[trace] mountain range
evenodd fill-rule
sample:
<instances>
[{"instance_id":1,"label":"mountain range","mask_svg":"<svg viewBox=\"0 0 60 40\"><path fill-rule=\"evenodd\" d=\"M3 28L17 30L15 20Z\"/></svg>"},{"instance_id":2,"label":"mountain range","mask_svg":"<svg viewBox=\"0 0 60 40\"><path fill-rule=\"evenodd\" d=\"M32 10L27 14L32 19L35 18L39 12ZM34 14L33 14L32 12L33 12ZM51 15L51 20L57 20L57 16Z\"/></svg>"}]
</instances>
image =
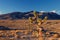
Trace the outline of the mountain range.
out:
<instances>
[{"instance_id":1,"label":"mountain range","mask_svg":"<svg viewBox=\"0 0 60 40\"><path fill-rule=\"evenodd\" d=\"M18 19L28 19L29 17L33 17L34 15L33 16L33 11L28 11L30 12L13 12L1 15L0 16L0 20L2 20L3 18L3 20L7 19L11 20ZM37 12L36 10L36 13L38 13L40 18L42 18L43 19L46 15L48 18L48 20L59 20L60 19L60 15L56 14L58 13L50 12Z\"/></svg>"}]
</instances>

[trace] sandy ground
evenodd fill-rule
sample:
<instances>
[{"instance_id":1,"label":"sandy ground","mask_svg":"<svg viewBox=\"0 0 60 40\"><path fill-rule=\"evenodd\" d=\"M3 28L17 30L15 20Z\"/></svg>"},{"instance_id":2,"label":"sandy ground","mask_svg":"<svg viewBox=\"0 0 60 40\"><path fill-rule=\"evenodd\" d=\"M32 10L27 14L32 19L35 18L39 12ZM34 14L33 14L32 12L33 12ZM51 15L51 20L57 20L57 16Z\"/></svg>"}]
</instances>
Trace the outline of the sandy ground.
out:
<instances>
[{"instance_id":1,"label":"sandy ground","mask_svg":"<svg viewBox=\"0 0 60 40\"><path fill-rule=\"evenodd\" d=\"M30 24L28 20L0 20L0 26L8 27L9 28L16 29L27 30L25 29L30 30L36 28L36 24ZM60 33L60 20L48 20L40 26L44 27L44 29L54 32ZM9 37L3 38L1 38L0 36L1 40L38 40L38 38L34 37L36 38L32 37L33 38L29 37L23 38L24 39L19 38L15 39L16 38L12 39L7 38ZM60 38L58 39L60 40Z\"/></svg>"},{"instance_id":2,"label":"sandy ground","mask_svg":"<svg viewBox=\"0 0 60 40\"><path fill-rule=\"evenodd\" d=\"M29 29L29 26L30 28L34 28L35 27L35 24L30 25L28 20L0 20L0 26L9 27L9 28L13 28L13 29ZM49 29L49 30L57 31L57 32L60 32L59 30L60 30L60 20L48 20L43 24L41 26L43 26L45 28ZM32 27L32 26L34 26ZM31 27L30 26L31 26Z\"/></svg>"}]
</instances>

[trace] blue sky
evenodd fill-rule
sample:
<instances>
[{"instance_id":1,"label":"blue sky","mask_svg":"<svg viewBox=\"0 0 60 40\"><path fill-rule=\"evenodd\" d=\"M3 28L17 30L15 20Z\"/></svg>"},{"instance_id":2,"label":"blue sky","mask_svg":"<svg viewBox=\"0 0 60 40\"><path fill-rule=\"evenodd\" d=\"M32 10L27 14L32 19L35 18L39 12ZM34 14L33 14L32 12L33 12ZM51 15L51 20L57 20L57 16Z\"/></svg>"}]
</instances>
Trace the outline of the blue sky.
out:
<instances>
[{"instance_id":1,"label":"blue sky","mask_svg":"<svg viewBox=\"0 0 60 40\"><path fill-rule=\"evenodd\" d=\"M20 12L25 12L34 10L37 11L52 11L52 10L57 12L59 15L60 11L60 0L0 0L0 14L3 14L13 12L19 11Z\"/></svg>"}]
</instances>

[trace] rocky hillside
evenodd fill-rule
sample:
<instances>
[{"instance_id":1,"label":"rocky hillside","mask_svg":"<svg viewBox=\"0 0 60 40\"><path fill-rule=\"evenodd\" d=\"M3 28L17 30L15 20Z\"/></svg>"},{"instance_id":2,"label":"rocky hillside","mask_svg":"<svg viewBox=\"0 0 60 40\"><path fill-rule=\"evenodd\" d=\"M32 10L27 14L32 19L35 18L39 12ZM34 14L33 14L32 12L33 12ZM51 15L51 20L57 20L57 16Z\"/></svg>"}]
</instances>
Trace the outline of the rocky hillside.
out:
<instances>
[{"instance_id":1,"label":"rocky hillside","mask_svg":"<svg viewBox=\"0 0 60 40\"><path fill-rule=\"evenodd\" d=\"M33 17L33 11L29 11L31 12L15 12L9 13L2 15L0 15L0 19L13 19L11 20L18 19L28 19L29 17ZM46 16L47 16L49 20L55 20L60 19L60 15L56 14L58 13L50 12L37 12L36 10L36 13L38 13L41 19L42 17L42 19Z\"/></svg>"}]
</instances>

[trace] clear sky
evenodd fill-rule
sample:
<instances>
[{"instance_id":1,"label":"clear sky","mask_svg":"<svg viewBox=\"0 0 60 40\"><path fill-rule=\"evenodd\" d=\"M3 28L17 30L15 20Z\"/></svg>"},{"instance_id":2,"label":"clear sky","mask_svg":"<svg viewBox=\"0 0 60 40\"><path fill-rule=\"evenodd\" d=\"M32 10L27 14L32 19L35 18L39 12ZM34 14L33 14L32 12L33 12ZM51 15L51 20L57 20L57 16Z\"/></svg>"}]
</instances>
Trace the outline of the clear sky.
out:
<instances>
[{"instance_id":1,"label":"clear sky","mask_svg":"<svg viewBox=\"0 0 60 40\"><path fill-rule=\"evenodd\" d=\"M0 0L0 14L4 13L2 14L13 12L19 11L20 12L33 11L31 10L40 11L53 11L51 10L56 11L57 11L59 15L60 11L60 0Z\"/></svg>"}]
</instances>

